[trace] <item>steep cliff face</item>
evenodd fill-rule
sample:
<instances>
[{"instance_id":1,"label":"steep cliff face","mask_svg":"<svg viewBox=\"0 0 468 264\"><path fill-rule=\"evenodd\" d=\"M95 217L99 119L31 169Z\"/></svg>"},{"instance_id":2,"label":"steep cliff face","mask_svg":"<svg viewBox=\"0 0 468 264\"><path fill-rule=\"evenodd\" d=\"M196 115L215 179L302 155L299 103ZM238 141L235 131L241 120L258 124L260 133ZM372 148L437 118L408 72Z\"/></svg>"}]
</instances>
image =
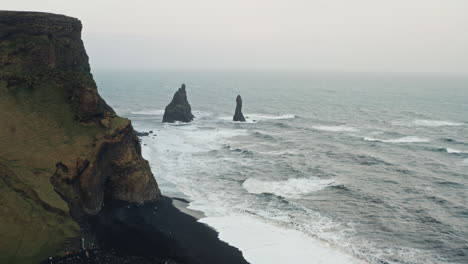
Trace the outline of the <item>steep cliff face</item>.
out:
<instances>
[{"instance_id":1,"label":"steep cliff face","mask_svg":"<svg viewBox=\"0 0 468 264\"><path fill-rule=\"evenodd\" d=\"M117 200L139 203L159 200L160 193L147 161L142 158L140 145L129 120L118 116L99 95L91 73L87 55L81 39L81 22L75 18L45 13L0 11L0 215L0 262L31 263L48 255L57 253L64 241L78 232L78 227L73 219L98 213L106 201Z\"/></svg>"}]
</instances>

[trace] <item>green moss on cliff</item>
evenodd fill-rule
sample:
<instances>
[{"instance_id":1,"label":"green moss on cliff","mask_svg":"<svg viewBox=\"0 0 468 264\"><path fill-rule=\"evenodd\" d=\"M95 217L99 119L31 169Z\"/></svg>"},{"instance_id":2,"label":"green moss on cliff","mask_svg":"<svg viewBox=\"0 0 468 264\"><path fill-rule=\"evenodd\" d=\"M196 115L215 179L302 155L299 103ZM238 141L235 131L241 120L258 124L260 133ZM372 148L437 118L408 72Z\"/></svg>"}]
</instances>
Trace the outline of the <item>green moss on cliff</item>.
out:
<instances>
[{"instance_id":1,"label":"green moss on cliff","mask_svg":"<svg viewBox=\"0 0 468 264\"><path fill-rule=\"evenodd\" d=\"M16 166L17 162L7 161L2 160L0 163L0 209L2 218L0 228L1 237L0 242L0 263L36 263L38 259L43 259L60 251L63 242L66 238L76 236L79 230L78 226L66 213L68 209L66 203L58 197L49 184L45 184L40 180L45 178L38 174L38 170L31 171L22 166ZM48 204L41 199L47 197ZM39 174L44 172L40 169ZM12 164L12 166L5 165Z\"/></svg>"},{"instance_id":2,"label":"green moss on cliff","mask_svg":"<svg viewBox=\"0 0 468 264\"><path fill-rule=\"evenodd\" d=\"M0 11L0 249L0 263L35 263L42 259L61 252L66 239L79 235L79 229L74 219L99 212L104 199L115 199L138 203L159 198L159 190L147 163L141 156L139 144L128 119L118 117L99 95L89 68L88 59L81 40L81 22L76 19L58 15L40 13Z\"/></svg>"}]
</instances>

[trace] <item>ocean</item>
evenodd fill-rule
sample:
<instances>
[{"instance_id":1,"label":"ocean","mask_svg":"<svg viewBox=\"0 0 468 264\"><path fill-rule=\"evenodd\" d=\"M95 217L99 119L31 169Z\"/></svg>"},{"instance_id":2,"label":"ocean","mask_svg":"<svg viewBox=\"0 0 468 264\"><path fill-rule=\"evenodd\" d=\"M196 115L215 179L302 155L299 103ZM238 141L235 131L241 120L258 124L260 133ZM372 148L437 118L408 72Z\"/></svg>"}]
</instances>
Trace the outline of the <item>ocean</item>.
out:
<instances>
[{"instance_id":1,"label":"ocean","mask_svg":"<svg viewBox=\"0 0 468 264\"><path fill-rule=\"evenodd\" d=\"M207 216L199 220L216 229L222 239L241 250L251 264L316 263L468 263L468 76L421 74L250 72L237 72L122 70L93 70L100 93L119 115L129 118L137 131L154 131L153 135L142 138L142 155L149 161L164 196L185 198L191 201L189 208L201 211ZM165 107L182 83L186 83L189 102L196 119L190 124L165 124L161 122ZM232 122L237 94L242 95L245 123Z\"/></svg>"}]
</instances>

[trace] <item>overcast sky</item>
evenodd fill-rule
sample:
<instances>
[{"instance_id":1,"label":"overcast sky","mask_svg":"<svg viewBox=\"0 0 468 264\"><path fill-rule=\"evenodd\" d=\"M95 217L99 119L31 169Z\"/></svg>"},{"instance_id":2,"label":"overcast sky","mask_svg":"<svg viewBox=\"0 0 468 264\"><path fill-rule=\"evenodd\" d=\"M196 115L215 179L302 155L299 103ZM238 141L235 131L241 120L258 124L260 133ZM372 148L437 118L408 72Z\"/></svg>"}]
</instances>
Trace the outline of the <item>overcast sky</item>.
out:
<instances>
[{"instance_id":1,"label":"overcast sky","mask_svg":"<svg viewBox=\"0 0 468 264\"><path fill-rule=\"evenodd\" d=\"M1 0L0 8L10 10L28 10L60 13L79 18L83 24L83 37L93 68L147 68L170 69L277 69L313 71L424 72L447 72L468 73L468 0L230 0L128 0L124 1L110 0Z\"/></svg>"}]
</instances>

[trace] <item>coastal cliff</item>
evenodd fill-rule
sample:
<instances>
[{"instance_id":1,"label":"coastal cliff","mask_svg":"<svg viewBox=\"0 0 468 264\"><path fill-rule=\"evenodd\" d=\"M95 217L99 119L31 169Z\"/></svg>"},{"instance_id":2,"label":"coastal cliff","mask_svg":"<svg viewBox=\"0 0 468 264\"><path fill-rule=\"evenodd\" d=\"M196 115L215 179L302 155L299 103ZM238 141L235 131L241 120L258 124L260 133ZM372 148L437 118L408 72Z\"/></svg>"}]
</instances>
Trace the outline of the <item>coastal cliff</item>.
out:
<instances>
[{"instance_id":1,"label":"coastal cliff","mask_svg":"<svg viewBox=\"0 0 468 264\"><path fill-rule=\"evenodd\" d=\"M140 204L150 201L158 201L161 195L148 163L141 155L140 144L129 120L118 116L98 94L81 37L82 23L77 19L65 16L45 13L0 11L0 238L0 263L34 263L51 255L60 254L66 241L78 234L80 219L98 214L107 202L118 201Z\"/></svg>"}]
</instances>

